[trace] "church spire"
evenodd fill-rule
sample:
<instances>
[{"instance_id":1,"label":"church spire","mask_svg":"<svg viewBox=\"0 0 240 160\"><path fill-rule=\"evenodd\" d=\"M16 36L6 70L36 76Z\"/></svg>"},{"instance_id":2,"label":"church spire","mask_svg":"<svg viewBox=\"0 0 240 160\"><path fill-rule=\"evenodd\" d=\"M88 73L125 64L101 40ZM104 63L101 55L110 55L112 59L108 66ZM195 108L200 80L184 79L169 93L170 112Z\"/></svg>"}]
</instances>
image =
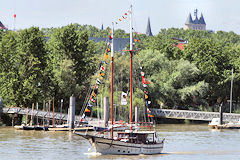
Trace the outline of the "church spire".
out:
<instances>
[{"instance_id":1,"label":"church spire","mask_svg":"<svg viewBox=\"0 0 240 160\"><path fill-rule=\"evenodd\" d=\"M101 26L101 30L104 30L103 23Z\"/></svg>"},{"instance_id":2,"label":"church spire","mask_svg":"<svg viewBox=\"0 0 240 160\"><path fill-rule=\"evenodd\" d=\"M201 14L201 15L199 19L200 24L206 24L202 13Z\"/></svg>"},{"instance_id":3,"label":"church spire","mask_svg":"<svg viewBox=\"0 0 240 160\"><path fill-rule=\"evenodd\" d=\"M188 16L188 17L185 23L186 24L193 24L193 22L192 17L190 12Z\"/></svg>"},{"instance_id":4,"label":"church spire","mask_svg":"<svg viewBox=\"0 0 240 160\"><path fill-rule=\"evenodd\" d=\"M146 35L149 36L153 36L153 35L151 31L150 18L148 17L147 27L146 31Z\"/></svg>"}]
</instances>

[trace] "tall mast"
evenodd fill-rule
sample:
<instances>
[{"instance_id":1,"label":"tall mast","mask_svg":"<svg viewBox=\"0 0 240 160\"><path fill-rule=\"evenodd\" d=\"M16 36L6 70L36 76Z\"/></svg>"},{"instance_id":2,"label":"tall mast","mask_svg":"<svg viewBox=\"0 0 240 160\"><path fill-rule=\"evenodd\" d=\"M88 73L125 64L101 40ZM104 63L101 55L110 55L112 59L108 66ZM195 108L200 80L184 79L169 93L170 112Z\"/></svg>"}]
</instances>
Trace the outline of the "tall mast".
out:
<instances>
[{"instance_id":1,"label":"tall mast","mask_svg":"<svg viewBox=\"0 0 240 160\"><path fill-rule=\"evenodd\" d=\"M130 7L130 11L129 9L130 13L129 19L130 21L130 51L132 51L133 47L132 34L132 4Z\"/></svg>"},{"instance_id":2,"label":"tall mast","mask_svg":"<svg viewBox=\"0 0 240 160\"><path fill-rule=\"evenodd\" d=\"M113 139L113 69L114 55L113 44L114 38L113 40L114 30L114 23L112 23L112 31L111 35L112 39L111 48L111 125L112 123L111 132L111 139Z\"/></svg>"},{"instance_id":3,"label":"tall mast","mask_svg":"<svg viewBox=\"0 0 240 160\"><path fill-rule=\"evenodd\" d=\"M132 54L133 50L132 35L132 4L130 7L130 52L129 50L130 54L130 128L132 131L132 99L133 95L132 82L132 62L133 52Z\"/></svg>"}]
</instances>

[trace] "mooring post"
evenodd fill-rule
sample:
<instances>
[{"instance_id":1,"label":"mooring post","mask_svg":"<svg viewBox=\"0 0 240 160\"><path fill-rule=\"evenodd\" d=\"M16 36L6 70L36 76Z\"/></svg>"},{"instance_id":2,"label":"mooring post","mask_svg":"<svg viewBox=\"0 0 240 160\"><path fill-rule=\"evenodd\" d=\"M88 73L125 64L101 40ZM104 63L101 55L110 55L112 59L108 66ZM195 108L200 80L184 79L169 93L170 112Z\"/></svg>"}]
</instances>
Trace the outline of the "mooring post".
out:
<instances>
[{"instance_id":1,"label":"mooring post","mask_svg":"<svg viewBox=\"0 0 240 160\"><path fill-rule=\"evenodd\" d=\"M139 107L135 107L135 123L136 125L139 121Z\"/></svg>"},{"instance_id":2,"label":"mooring post","mask_svg":"<svg viewBox=\"0 0 240 160\"><path fill-rule=\"evenodd\" d=\"M14 118L14 114L12 114L12 126L13 128L15 123Z\"/></svg>"},{"instance_id":3,"label":"mooring post","mask_svg":"<svg viewBox=\"0 0 240 160\"><path fill-rule=\"evenodd\" d=\"M220 118L220 125L224 124L223 123L223 108L222 107L223 103L222 102L219 106L219 110Z\"/></svg>"},{"instance_id":4,"label":"mooring post","mask_svg":"<svg viewBox=\"0 0 240 160\"><path fill-rule=\"evenodd\" d=\"M69 127L71 130L74 129L75 114L75 97L73 97L73 94L70 98L70 108L69 106L70 110L70 116L69 123Z\"/></svg>"},{"instance_id":5,"label":"mooring post","mask_svg":"<svg viewBox=\"0 0 240 160\"><path fill-rule=\"evenodd\" d=\"M38 108L38 102L36 103L37 115L37 125L39 125L38 118L38 111L39 113Z\"/></svg>"},{"instance_id":6,"label":"mooring post","mask_svg":"<svg viewBox=\"0 0 240 160\"><path fill-rule=\"evenodd\" d=\"M104 127L107 127L108 123L107 125L108 121L108 116L109 102L109 97L104 97Z\"/></svg>"},{"instance_id":7,"label":"mooring post","mask_svg":"<svg viewBox=\"0 0 240 160\"><path fill-rule=\"evenodd\" d=\"M60 112L61 116L60 120L60 124L62 124L62 113L63 103L63 99L61 99L61 105Z\"/></svg>"}]
</instances>

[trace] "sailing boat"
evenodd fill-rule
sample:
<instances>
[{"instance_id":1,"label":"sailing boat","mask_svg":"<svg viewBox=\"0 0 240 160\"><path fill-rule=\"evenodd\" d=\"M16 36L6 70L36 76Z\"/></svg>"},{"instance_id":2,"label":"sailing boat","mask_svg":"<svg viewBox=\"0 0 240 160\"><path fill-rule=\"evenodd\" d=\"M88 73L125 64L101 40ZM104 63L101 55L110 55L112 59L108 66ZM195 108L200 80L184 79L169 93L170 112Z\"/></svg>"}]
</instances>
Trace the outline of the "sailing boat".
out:
<instances>
[{"instance_id":1,"label":"sailing boat","mask_svg":"<svg viewBox=\"0 0 240 160\"><path fill-rule=\"evenodd\" d=\"M90 144L94 147L95 151L100 153L103 154L110 154L127 155L150 154L158 154L162 152L164 143L164 139L158 141L156 131L146 131L132 130L132 125L129 130L126 130L122 132L117 132L117 136L113 138L113 126L111 129L111 137L102 137L94 135L86 134L82 134L74 132L74 133L83 137L89 140ZM130 8L130 51L129 49L130 55L130 125L134 124L132 122L132 97L133 95L132 90L133 92L132 85L132 59L133 55L132 38L132 5ZM113 43L112 41L111 48L111 122L113 125L113 66L114 58L113 47ZM113 23L112 28L112 39L113 37L114 25Z\"/></svg>"}]
</instances>

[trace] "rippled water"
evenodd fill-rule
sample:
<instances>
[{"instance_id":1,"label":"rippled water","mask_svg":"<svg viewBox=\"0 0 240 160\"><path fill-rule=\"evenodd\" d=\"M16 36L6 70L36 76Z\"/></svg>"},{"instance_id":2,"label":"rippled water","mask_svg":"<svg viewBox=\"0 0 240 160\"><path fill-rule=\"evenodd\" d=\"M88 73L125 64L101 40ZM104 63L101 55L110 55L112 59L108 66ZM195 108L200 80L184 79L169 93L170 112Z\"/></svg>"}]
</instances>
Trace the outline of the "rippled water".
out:
<instances>
[{"instance_id":1,"label":"rippled water","mask_svg":"<svg viewBox=\"0 0 240 160\"><path fill-rule=\"evenodd\" d=\"M88 151L91 147L88 141L70 132L55 132L33 131L26 131L16 130L10 127L0 127L0 159L41 159L53 159L62 160L69 159L73 160L78 159L92 159L96 160L111 159L128 160L126 159L137 160L143 159L162 160L185 160L196 159L203 160L207 159L228 160L240 159L240 130L229 130L219 131L209 130L206 124L196 125L169 124L165 125L157 125L158 136L165 137L165 144L163 154L155 155L122 156L108 155L97 155L90 151Z\"/></svg>"}]
</instances>

